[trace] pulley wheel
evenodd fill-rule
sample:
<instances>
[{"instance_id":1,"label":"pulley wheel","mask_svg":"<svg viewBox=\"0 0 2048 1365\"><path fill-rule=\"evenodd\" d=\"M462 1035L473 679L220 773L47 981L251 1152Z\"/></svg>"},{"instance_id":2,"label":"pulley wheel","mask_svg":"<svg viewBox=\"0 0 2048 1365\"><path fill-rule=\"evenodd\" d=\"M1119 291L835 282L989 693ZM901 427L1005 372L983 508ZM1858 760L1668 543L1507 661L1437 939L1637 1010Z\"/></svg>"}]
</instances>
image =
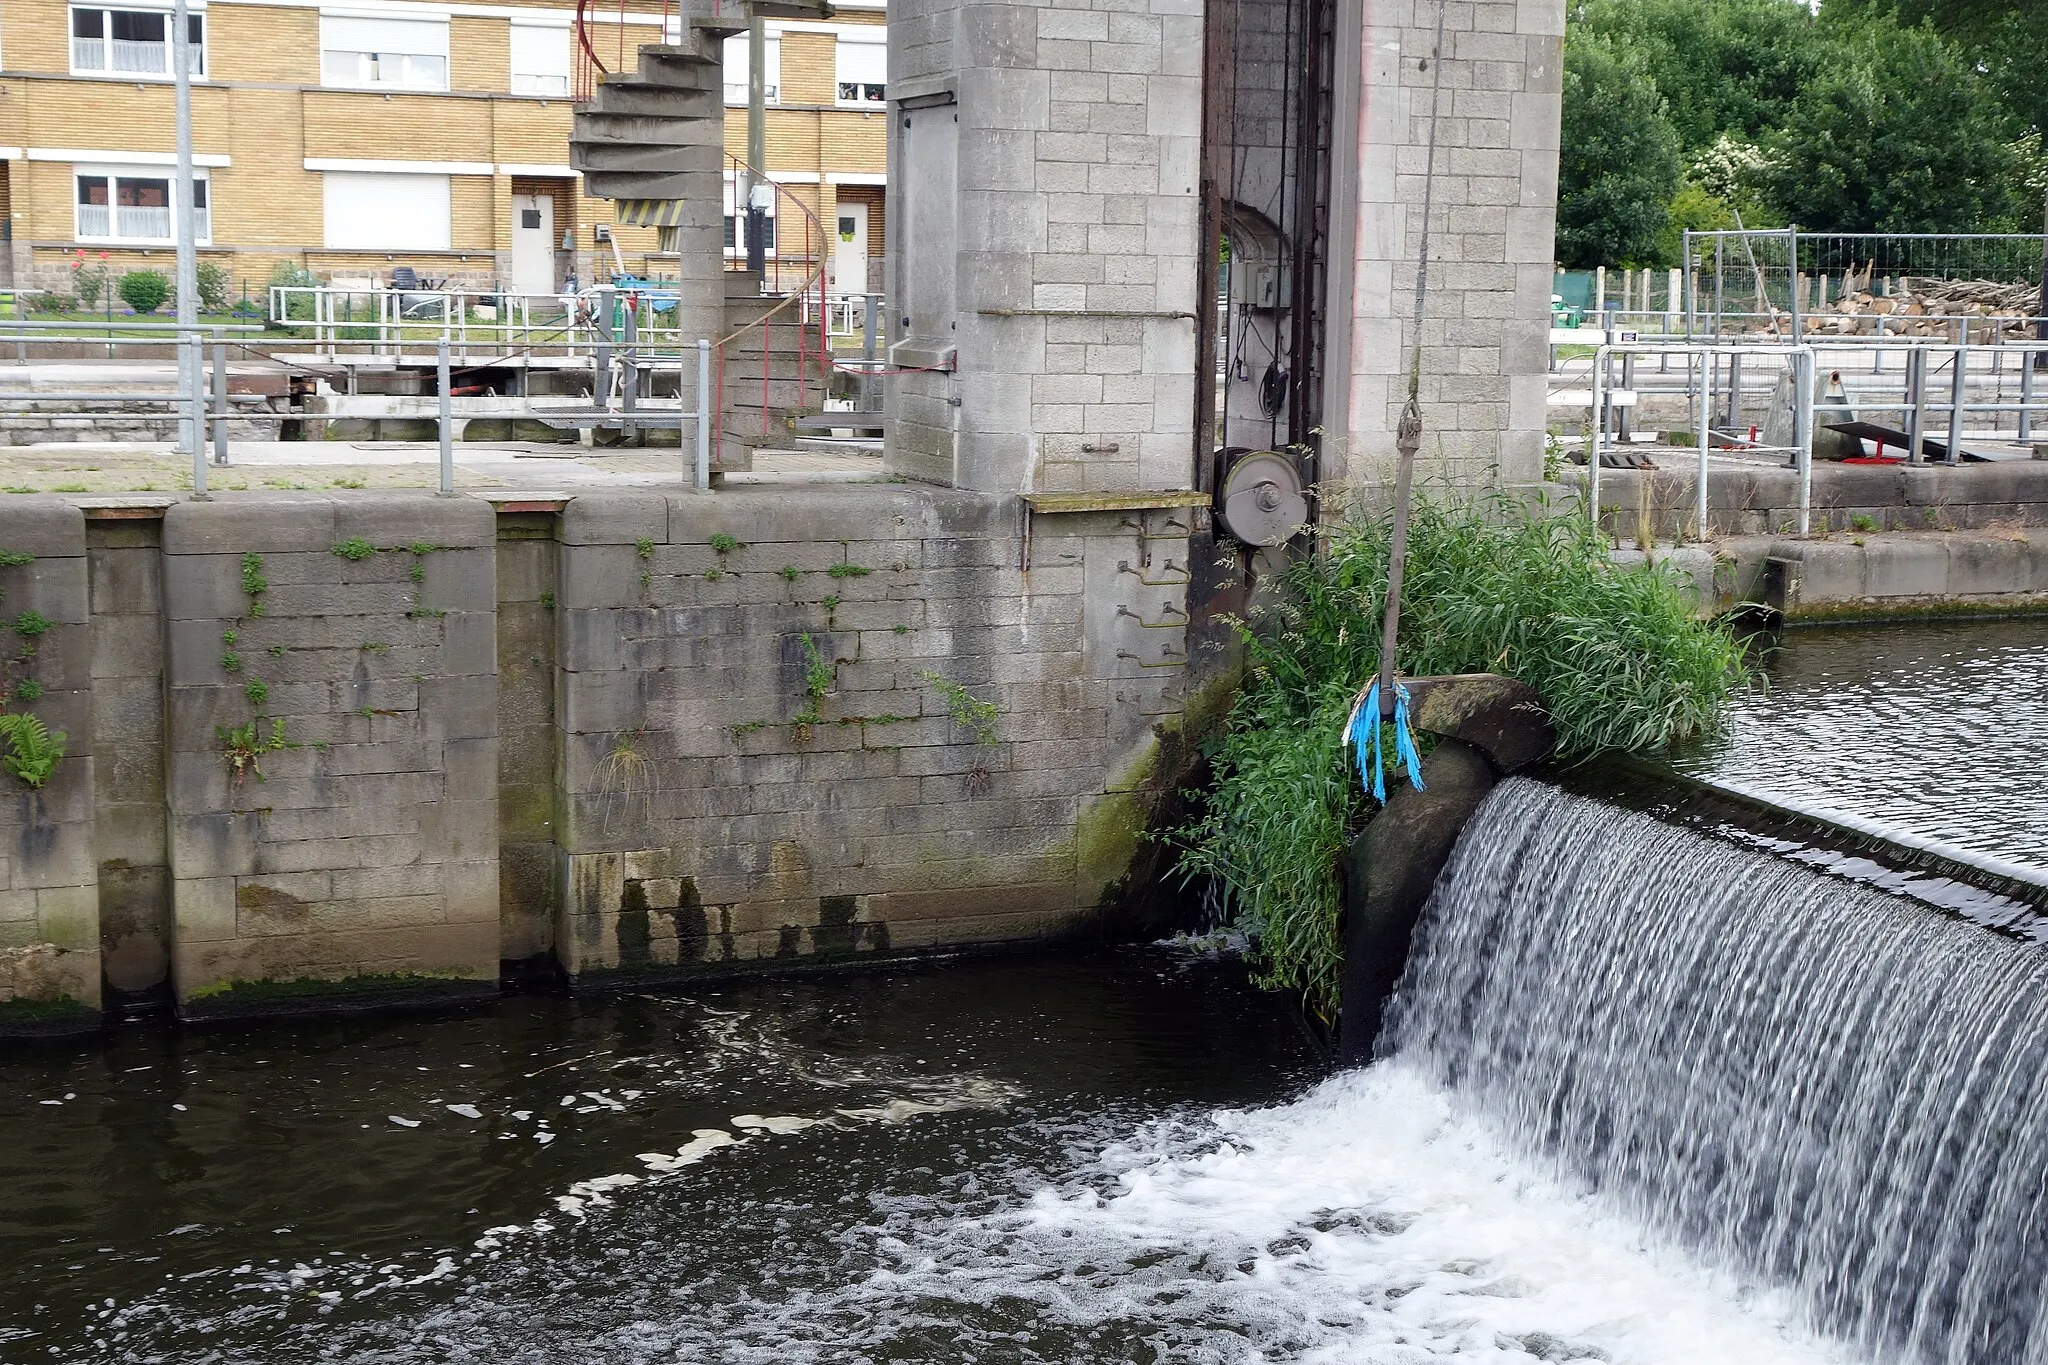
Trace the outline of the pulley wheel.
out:
<instances>
[{"instance_id":1,"label":"pulley wheel","mask_svg":"<svg viewBox=\"0 0 2048 1365\"><path fill-rule=\"evenodd\" d=\"M1290 540L1306 521L1308 510L1298 470L1293 461L1276 452L1260 451L1245 456L1232 464L1217 494L1217 509L1227 532L1246 545L1265 547L1279 546Z\"/></svg>"}]
</instances>

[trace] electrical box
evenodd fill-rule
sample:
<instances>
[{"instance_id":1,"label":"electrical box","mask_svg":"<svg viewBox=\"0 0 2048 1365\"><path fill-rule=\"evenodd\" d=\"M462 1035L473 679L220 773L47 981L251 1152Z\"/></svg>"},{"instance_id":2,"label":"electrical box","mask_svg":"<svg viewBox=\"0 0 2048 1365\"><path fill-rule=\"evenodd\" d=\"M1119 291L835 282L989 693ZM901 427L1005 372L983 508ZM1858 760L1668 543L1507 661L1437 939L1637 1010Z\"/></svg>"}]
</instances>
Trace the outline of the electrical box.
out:
<instances>
[{"instance_id":1,"label":"electrical box","mask_svg":"<svg viewBox=\"0 0 2048 1365\"><path fill-rule=\"evenodd\" d=\"M1283 311L1289 307L1286 272L1280 263L1265 261L1233 261L1230 274L1235 305L1240 308L1253 311Z\"/></svg>"}]
</instances>

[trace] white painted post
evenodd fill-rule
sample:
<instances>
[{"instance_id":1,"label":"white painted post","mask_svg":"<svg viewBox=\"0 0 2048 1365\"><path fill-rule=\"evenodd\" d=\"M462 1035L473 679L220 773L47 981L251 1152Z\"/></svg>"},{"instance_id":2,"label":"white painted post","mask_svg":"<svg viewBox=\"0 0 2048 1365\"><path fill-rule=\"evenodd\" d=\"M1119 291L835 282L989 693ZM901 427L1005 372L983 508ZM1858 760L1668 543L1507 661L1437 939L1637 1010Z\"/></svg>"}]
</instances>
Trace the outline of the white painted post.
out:
<instances>
[{"instance_id":1,"label":"white painted post","mask_svg":"<svg viewBox=\"0 0 2048 1365\"><path fill-rule=\"evenodd\" d=\"M1594 314L1603 316L1606 314L1607 282L1607 271L1605 266L1596 267L1595 282Z\"/></svg>"},{"instance_id":2,"label":"white painted post","mask_svg":"<svg viewBox=\"0 0 2048 1365\"><path fill-rule=\"evenodd\" d=\"M229 415L227 350L224 329L217 326L214 330L213 359L213 410L214 462L225 467L229 462L228 419Z\"/></svg>"},{"instance_id":3,"label":"white painted post","mask_svg":"<svg viewBox=\"0 0 2048 1365\"><path fill-rule=\"evenodd\" d=\"M1796 388L1795 405L1795 457L1798 463L1799 483L1799 509L1798 534L1802 537L1809 535L1811 526L1812 450L1814 410L1815 358L1811 349L1801 347L1792 357Z\"/></svg>"},{"instance_id":4,"label":"white painted post","mask_svg":"<svg viewBox=\"0 0 2048 1365\"><path fill-rule=\"evenodd\" d=\"M714 414L712 395L711 372L712 367L711 344L708 339L700 339L697 344L698 367L697 382L696 487L700 490L709 490L711 443Z\"/></svg>"},{"instance_id":5,"label":"white painted post","mask_svg":"<svg viewBox=\"0 0 2048 1365\"><path fill-rule=\"evenodd\" d=\"M1698 449L1698 486L1696 494L1696 532L1702 543L1709 539L1708 526L1709 505L1708 490L1708 456L1711 440L1711 414L1714 379L1714 365L1711 353L1704 349L1699 352L1701 387L1696 430Z\"/></svg>"},{"instance_id":6,"label":"white painted post","mask_svg":"<svg viewBox=\"0 0 2048 1365\"><path fill-rule=\"evenodd\" d=\"M191 109L189 16L187 0L174 0L171 19L173 26L171 53L174 69L174 108L176 159L174 178L176 202L175 243L175 309L180 338L194 337L195 345L179 347L181 387L191 398L192 419L179 427L183 448L203 462L205 445L204 406L204 377L202 353L196 342L197 309L195 183ZM103 283L110 292L114 283L111 278Z\"/></svg>"},{"instance_id":7,"label":"white painted post","mask_svg":"<svg viewBox=\"0 0 2048 1365\"><path fill-rule=\"evenodd\" d=\"M181 402L185 409L183 425L196 433L204 430L204 396L201 387L195 383L181 391ZM201 366L201 341L196 332L181 332L178 336L178 350L181 374L198 374ZM192 441L190 447L193 469L194 500L208 500L206 450L204 439Z\"/></svg>"}]
</instances>

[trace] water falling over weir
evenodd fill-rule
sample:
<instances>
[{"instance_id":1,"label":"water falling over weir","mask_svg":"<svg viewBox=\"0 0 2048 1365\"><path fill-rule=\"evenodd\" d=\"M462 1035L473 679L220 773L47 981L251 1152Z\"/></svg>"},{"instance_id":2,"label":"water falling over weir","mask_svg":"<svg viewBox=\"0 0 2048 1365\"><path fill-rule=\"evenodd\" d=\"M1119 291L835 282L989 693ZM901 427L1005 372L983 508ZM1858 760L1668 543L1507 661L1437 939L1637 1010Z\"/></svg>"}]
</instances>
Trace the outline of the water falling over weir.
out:
<instances>
[{"instance_id":1,"label":"water falling over weir","mask_svg":"<svg viewBox=\"0 0 2048 1365\"><path fill-rule=\"evenodd\" d=\"M1796 1290L1816 1325L1878 1360L2010 1365L2048 1360L2048 956L2039 948L1758 852L1528 780L1502 785L1468 826L1425 914L1388 1020L1385 1049L1559 1164L1561 1171L1715 1262Z\"/></svg>"}]
</instances>

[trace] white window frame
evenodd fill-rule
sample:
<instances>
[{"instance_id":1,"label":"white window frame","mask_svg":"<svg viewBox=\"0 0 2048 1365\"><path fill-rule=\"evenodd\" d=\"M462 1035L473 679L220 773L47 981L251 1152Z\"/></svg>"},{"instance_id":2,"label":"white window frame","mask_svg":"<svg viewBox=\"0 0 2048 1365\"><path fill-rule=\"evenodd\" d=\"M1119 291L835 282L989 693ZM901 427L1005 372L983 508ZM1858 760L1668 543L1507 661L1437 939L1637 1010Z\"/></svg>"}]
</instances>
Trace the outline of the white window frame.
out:
<instances>
[{"instance_id":1,"label":"white window frame","mask_svg":"<svg viewBox=\"0 0 2048 1365\"><path fill-rule=\"evenodd\" d=\"M74 213L74 240L80 243L119 245L174 245L176 240L177 205L177 173L174 167L156 166L73 163L71 167L71 196ZM121 226L118 210L119 184L125 180L165 181L167 231L161 236L123 235L119 230ZM79 200L79 180L103 177L108 183L106 232L88 234L85 209L92 207ZM195 169L196 198L206 201L195 210L195 245L211 244L211 194L209 177L205 169Z\"/></svg>"},{"instance_id":2,"label":"white window frame","mask_svg":"<svg viewBox=\"0 0 2048 1365\"><path fill-rule=\"evenodd\" d=\"M886 66L887 62L886 36L879 36L876 40L856 39L842 32L835 36L834 55L834 88L835 102L838 107L874 110L887 108ZM843 60L855 49L862 50L863 67L872 63L871 52L880 56L884 80L880 82L866 80L865 76L872 73L858 70L848 73ZM849 84L856 90L855 97L848 97L845 92ZM855 77L851 82L847 78L849 73Z\"/></svg>"},{"instance_id":3,"label":"white window frame","mask_svg":"<svg viewBox=\"0 0 2048 1365\"><path fill-rule=\"evenodd\" d=\"M570 49L571 31L566 25L513 18L510 27L510 55L509 87L510 93L545 98L557 97L566 98L570 92L572 61ZM543 35L551 46L559 50L558 57L552 54L546 61L522 63L522 31L529 35ZM529 36L527 42L536 42L536 37ZM544 66L551 69L534 69Z\"/></svg>"},{"instance_id":4,"label":"white window frame","mask_svg":"<svg viewBox=\"0 0 2048 1365\"><path fill-rule=\"evenodd\" d=\"M725 39L722 54L724 103L729 107L745 107L748 103L749 57L747 35L741 35ZM764 104L775 105L780 104L781 50L781 34L771 31L764 37L765 79Z\"/></svg>"},{"instance_id":5,"label":"white window frame","mask_svg":"<svg viewBox=\"0 0 2048 1365\"><path fill-rule=\"evenodd\" d=\"M65 23L70 74L81 77L118 79L124 81L174 81L173 56L175 45L172 10L168 5L142 0L138 3L80 3L67 5ZM117 13L161 15L165 20L164 62L162 71L124 70L112 66L112 16ZM204 5L194 3L188 10L188 21L198 25L200 36L193 50L194 62L193 79L205 79L208 30ZM78 12L97 13L101 16L102 35L98 40L80 39L73 34ZM101 43L101 66L80 65L81 42Z\"/></svg>"},{"instance_id":6,"label":"white window frame","mask_svg":"<svg viewBox=\"0 0 2048 1365\"><path fill-rule=\"evenodd\" d=\"M320 66L322 87L329 88L422 93L447 93L450 89L449 21L446 14L401 15L322 9L320 16ZM421 29L438 28L438 48L416 36L398 44L374 40L375 48L359 39L352 40L343 25L367 23ZM336 77L332 58L355 56L353 74ZM428 76L427 62L438 62L438 71Z\"/></svg>"}]
</instances>

